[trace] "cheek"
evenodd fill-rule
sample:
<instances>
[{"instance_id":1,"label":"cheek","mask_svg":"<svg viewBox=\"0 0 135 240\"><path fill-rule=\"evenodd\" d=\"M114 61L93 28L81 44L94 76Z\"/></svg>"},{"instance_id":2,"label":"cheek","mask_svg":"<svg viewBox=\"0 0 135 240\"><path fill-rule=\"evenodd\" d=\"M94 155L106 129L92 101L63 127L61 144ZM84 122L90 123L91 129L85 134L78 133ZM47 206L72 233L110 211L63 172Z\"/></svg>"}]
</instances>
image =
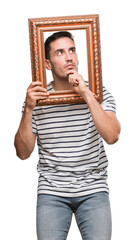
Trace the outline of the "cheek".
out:
<instances>
[{"instance_id":1,"label":"cheek","mask_svg":"<svg viewBox=\"0 0 135 240\"><path fill-rule=\"evenodd\" d=\"M78 66L79 63L78 56L76 56L76 63Z\"/></svg>"},{"instance_id":2,"label":"cheek","mask_svg":"<svg viewBox=\"0 0 135 240\"><path fill-rule=\"evenodd\" d=\"M55 70L56 71L63 71L64 69L64 62L62 58L59 59L52 64L52 66Z\"/></svg>"},{"instance_id":3,"label":"cheek","mask_svg":"<svg viewBox=\"0 0 135 240\"><path fill-rule=\"evenodd\" d=\"M77 66L79 63L77 55L75 55L74 54L73 59L74 62Z\"/></svg>"}]
</instances>

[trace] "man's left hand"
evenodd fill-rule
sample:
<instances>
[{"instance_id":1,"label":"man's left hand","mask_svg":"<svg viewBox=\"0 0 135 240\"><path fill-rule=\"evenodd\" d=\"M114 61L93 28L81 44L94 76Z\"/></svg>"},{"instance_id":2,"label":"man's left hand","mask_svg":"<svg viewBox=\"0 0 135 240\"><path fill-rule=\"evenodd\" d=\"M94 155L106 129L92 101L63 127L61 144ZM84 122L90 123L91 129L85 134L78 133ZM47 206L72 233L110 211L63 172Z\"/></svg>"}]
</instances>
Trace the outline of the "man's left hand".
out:
<instances>
[{"instance_id":1,"label":"man's left hand","mask_svg":"<svg viewBox=\"0 0 135 240\"><path fill-rule=\"evenodd\" d=\"M69 82L73 87L75 92L81 94L79 95L84 95L85 91L88 89L84 80L82 76L83 75L78 74L78 72L74 70L71 70L70 74L69 75Z\"/></svg>"}]
</instances>

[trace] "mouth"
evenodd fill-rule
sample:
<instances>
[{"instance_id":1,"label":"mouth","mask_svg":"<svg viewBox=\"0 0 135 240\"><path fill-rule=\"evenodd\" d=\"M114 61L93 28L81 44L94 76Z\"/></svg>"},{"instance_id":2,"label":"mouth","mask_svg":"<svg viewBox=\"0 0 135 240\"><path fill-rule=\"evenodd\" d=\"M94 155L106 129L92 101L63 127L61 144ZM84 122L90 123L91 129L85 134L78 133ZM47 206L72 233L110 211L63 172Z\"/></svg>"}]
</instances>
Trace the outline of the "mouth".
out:
<instances>
[{"instance_id":1,"label":"mouth","mask_svg":"<svg viewBox=\"0 0 135 240\"><path fill-rule=\"evenodd\" d=\"M67 64L65 67L65 68L70 69L72 69L76 66L74 64L70 63L71 64Z\"/></svg>"}]
</instances>

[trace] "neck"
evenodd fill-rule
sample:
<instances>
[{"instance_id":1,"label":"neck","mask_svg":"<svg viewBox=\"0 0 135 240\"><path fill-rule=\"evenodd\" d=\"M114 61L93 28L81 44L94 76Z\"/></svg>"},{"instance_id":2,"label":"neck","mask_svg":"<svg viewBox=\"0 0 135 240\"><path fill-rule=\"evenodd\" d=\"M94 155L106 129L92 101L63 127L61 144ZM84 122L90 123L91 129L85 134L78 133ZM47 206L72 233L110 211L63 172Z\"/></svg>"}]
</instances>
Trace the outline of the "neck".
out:
<instances>
[{"instance_id":1,"label":"neck","mask_svg":"<svg viewBox=\"0 0 135 240\"><path fill-rule=\"evenodd\" d=\"M52 86L55 91L60 91L69 90L73 90L73 87L69 84L68 79L68 77L64 78L56 78L55 76L53 83L52 81Z\"/></svg>"}]
</instances>

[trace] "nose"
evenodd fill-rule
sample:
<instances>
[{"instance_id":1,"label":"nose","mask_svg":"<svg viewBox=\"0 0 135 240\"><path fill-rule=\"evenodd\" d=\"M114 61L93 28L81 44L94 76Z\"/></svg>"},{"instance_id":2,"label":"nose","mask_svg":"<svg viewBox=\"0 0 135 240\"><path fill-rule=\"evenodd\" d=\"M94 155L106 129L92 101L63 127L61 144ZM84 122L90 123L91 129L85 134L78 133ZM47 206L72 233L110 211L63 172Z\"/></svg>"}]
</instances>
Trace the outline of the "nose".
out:
<instances>
[{"instance_id":1,"label":"nose","mask_svg":"<svg viewBox=\"0 0 135 240\"><path fill-rule=\"evenodd\" d=\"M71 52L66 52L65 56L65 60L68 61L72 61L72 57L70 53Z\"/></svg>"}]
</instances>

